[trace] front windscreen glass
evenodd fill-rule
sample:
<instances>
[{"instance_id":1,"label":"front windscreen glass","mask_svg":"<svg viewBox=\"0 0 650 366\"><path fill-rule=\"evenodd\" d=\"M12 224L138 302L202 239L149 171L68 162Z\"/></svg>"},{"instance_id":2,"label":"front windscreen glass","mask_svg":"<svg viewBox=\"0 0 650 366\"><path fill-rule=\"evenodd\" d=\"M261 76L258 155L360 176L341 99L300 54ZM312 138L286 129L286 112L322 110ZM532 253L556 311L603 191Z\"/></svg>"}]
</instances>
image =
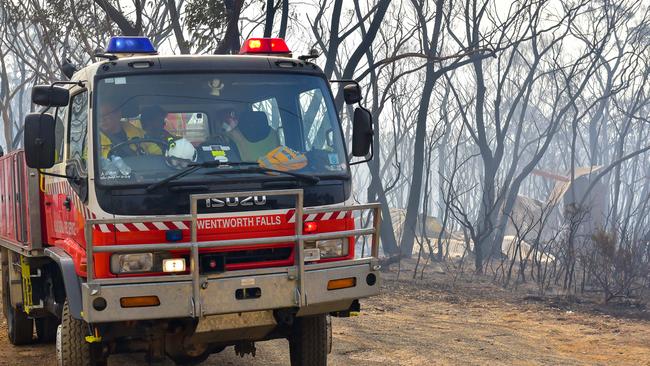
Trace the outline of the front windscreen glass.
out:
<instances>
[{"instance_id":1,"label":"front windscreen glass","mask_svg":"<svg viewBox=\"0 0 650 366\"><path fill-rule=\"evenodd\" d=\"M193 163L217 161L222 163L251 162L272 169L318 176L345 175L348 171L340 129L326 81L316 76L290 74L163 74L157 75L135 75L101 79L98 83L95 113L95 143L97 175L103 185L151 184L176 173ZM221 179L212 169L201 169L180 179L184 182L203 182Z\"/></svg>"}]
</instances>

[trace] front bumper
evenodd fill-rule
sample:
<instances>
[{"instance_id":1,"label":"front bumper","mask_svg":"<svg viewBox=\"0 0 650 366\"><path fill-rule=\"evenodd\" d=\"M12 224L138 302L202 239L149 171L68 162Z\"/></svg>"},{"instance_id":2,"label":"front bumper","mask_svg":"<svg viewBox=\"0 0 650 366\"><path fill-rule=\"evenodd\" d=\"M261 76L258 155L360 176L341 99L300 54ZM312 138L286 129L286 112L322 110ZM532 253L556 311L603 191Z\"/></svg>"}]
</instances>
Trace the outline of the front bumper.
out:
<instances>
[{"instance_id":1,"label":"front bumper","mask_svg":"<svg viewBox=\"0 0 650 366\"><path fill-rule=\"evenodd\" d=\"M184 318L201 318L205 316L290 308L297 309L298 316L347 310L355 299L365 298L379 293L379 278L377 261L379 248L380 205L374 204L319 208L315 207L303 208L303 190L287 190L202 194L190 195L191 211L190 216L89 220L86 226L87 282L82 285L82 316L87 322L96 323L134 320ZM295 234L290 236L210 241L197 242L197 202L204 199L243 196L276 196L281 195L295 195ZM148 251L168 251L172 250L190 250L190 273L184 275L102 279L94 277L94 253L123 253ZM294 242L294 266L234 271L228 271L217 275L201 276L199 269L199 251L208 248L280 243ZM150 222L191 220L191 242L93 246L93 226L98 224L137 223L145 219ZM372 236L370 257L326 263L304 263L304 242L311 241L355 237ZM303 215L341 211L373 210L372 227L303 235ZM157 296L160 304L154 307L122 308L120 301L122 297ZM328 281L353 277L357 280L354 287L334 290L327 290Z\"/></svg>"},{"instance_id":2,"label":"front bumper","mask_svg":"<svg viewBox=\"0 0 650 366\"><path fill-rule=\"evenodd\" d=\"M345 310L349 308L353 300L378 295L380 289L378 267L375 261L367 258L348 261L309 265L305 267L303 305L299 306L300 294L297 289L293 267L279 268L274 269L274 273L261 274L228 272L219 277L206 277L201 279L201 289L199 299L200 314L195 314L191 281L186 281L109 285L94 287L86 283L82 284L83 316L86 321L92 323L193 317L254 311L290 308L297 308L299 316ZM153 307L121 308L120 298L133 296L158 296L161 305ZM356 287L328 291L327 286L329 280L338 279L356 277ZM257 298L237 299L235 294L238 289L259 288L262 294ZM94 308L93 303L99 298L106 300L106 307L101 311Z\"/></svg>"}]
</instances>

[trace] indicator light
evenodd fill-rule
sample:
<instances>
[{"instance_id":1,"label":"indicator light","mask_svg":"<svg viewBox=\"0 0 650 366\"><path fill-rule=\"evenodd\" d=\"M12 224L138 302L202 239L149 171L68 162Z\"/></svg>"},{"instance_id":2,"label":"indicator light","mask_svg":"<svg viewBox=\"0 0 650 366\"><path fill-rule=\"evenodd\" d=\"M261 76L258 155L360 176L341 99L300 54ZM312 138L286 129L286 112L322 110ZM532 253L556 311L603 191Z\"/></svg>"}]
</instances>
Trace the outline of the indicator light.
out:
<instances>
[{"instance_id":1,"label":"indicator light","mask_svg":"<svg viewBox=\"0 0 650 366\"><path fill-rule=\"evenodd\" d=\"M330 280L328 283L327 289L330 290L334 290L348 288L355 287L356 285L356 277L352 277L348 278L344 278L342 279Z\"/></svg>"},{"instance_id":2,"label":"indicator light","mask_svg":"<svg viewBox=\"0 0 650 366\"><path fill-rule=\"evenodd\" d=\"M153 306L160 306L160 299L156 296L138 296L136 297L122 297L120 300L120 304L122 308L146 307Z\"/></svg>"}]
</instances>

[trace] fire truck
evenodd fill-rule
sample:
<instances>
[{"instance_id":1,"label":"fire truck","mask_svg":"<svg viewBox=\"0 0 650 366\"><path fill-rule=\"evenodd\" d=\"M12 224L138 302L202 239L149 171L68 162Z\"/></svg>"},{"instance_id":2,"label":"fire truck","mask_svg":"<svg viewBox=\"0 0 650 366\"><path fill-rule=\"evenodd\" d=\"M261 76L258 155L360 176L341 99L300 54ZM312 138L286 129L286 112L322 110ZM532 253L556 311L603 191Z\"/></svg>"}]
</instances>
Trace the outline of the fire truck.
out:
<instances>
[{"instance_id":1,"label":"fire truck","mask_svg":"<svg viewBox=\"0 0 650 366\"><path fill-rule=\"evenodd\" d=\"M25 117L24 148L0 157L0 234L3 305L11 344L22 345L36 341L55 343L58 365L105 365L110 354L142 351L152 363L168 357L180 365L196 364L231 345L239 355L255 354L255 342L287 338L291 365L326 365L331 346L331 316L347 317L360 311L359 299L379 294L378 246L380 218L378 205L353 203L350 165L372 159L372 115L360 105L362 91L354 80L330 81L312 60L315 53L294 58L283 39L259 38L246 40L239 55L161 56L144 37L113 37L97 62L78 70L69 67L64 72L68 79L32 88L32 102L42 109ZM352 141L346 143L336 103L354 108L349 129ZM336 99L330 82L339 82Z\"/></svg>"}]
</instances>

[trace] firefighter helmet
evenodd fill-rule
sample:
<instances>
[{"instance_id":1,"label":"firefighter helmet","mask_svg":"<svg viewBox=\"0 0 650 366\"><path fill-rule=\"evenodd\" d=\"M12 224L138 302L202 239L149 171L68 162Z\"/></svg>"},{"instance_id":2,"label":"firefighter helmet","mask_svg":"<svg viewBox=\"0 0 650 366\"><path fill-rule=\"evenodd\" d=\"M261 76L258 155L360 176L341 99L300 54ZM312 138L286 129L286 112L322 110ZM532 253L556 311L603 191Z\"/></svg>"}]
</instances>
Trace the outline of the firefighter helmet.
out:
<instances>
[{"instance_id":1,"label":"firefighter helmet","mask_svg":"<svg viewBox=\"0 0 650 366\"><path fill-rule=\"evenodd\" d=\"M170 137L169 142L169 147L165 154L167 158L166 160L168 164L172 167L177 169L181 169L187 167L189 163L197 161L197 152L195 148L187 139L183 138L176 140Z\"/></svg>"}]
</instances>

